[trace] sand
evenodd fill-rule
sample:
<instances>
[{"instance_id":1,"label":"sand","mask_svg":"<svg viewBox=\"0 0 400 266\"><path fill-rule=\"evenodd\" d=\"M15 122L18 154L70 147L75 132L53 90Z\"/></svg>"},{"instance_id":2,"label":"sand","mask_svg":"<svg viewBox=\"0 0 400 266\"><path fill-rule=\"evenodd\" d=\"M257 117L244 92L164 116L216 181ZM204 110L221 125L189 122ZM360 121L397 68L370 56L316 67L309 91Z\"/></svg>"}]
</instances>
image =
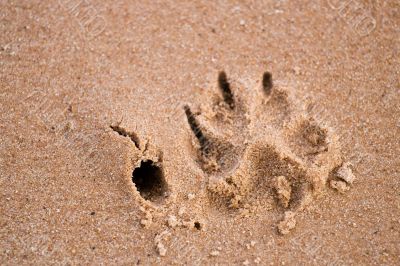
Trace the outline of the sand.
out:
<instances>
[{"instance_id":1,"label":"sand","mask_svg":"<svg viewBox=\"0 0 400 266\"><path fill-rule=\"evenodd\" d=\"M155 1L142 3L129 1L60 0L56 1L16 1L0 3L0 185L0 265L24 264L259 265L398 265L400 261L400 92L400 4L396 1L216 1Z\"/></svg>"}]
</instances>

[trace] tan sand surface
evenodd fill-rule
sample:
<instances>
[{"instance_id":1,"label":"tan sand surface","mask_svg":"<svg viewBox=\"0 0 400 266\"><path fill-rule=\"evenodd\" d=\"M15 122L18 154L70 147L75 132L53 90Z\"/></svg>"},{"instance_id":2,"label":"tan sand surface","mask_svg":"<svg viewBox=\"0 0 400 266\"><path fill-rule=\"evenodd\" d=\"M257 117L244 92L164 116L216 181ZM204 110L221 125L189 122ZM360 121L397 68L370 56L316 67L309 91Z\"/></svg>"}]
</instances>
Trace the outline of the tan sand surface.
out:
<instances>
[{"instance_id":1,"label":"tan sand surface","mask_svg":"<svg viewBox=\"0 0 400 266\"><path fill-rule=\"evenodd\" d=\"M60 264L195 265L400 265L400 2L395 0L247 1L107 1L85 0L29 1L0 1L0 265Z\"/></svg>"}]
</instances>

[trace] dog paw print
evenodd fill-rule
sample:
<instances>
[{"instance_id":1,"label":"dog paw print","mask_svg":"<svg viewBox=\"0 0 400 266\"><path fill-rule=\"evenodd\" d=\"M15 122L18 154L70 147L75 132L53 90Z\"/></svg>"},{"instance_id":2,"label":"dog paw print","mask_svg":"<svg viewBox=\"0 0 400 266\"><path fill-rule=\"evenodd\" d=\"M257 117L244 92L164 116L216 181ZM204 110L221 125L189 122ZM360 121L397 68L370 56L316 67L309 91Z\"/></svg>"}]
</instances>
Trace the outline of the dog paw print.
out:
<instances>
[{"instance_id":1,"label":"dog paw print","mask_svg":"<svg viewBox=\"0 0 400 266\"><path fill-rule=\"evenodd\" d=\"M354 178L348 164L344 163L340 150L340 144L332 129L307 114L307 108L292 95L290 89L273 85L272 76L269 72L264 73L258 85L249 91L242 87L234 80L229 80L225 72L220 72L218 78L216 89L205 97L210 100L204 105L194 108L185 104L184 109L192 136L192 144L197 163L206 176L207 186L211 201L218 206L234 209L269 210L275 207L282 213L283 219L278 225L279 233L286 234L296 225L295 216L315 199L322 194L328 183L334 188L340 191L348 189Z\"/></svg>"}]
</instances>

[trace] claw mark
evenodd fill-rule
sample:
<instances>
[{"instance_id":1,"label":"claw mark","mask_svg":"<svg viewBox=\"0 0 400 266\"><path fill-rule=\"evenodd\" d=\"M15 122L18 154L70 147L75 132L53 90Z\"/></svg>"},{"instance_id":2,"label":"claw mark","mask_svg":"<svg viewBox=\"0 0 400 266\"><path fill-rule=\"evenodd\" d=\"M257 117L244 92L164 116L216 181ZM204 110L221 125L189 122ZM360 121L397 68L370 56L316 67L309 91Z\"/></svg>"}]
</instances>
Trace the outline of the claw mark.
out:
<instances>
[{"instance_id":1,"label":"claw mark","mask_svg":"<svg viewBox=\"0 0 400 266\"><path fill-rule=\"evenodd\" d=\"M224 101L226 102L231 109L234 109L235 107L234 97L231 89L230 86L229 82L228 82L226 73L223 71L219 73L218 82L220 91L221 90Z\"/></svg>"},{"instance_id":2,"label":"claw mark","mask_svg":"<svg viewBox=\"0 0 400 266\"><path fill-rule=\"evenodd\" d=\"M190 109L191 108L187 105L185 105L184 108L185 113L187 117L187 119L191 129L195 136L198 140L200 144L201 149L206 155L208 152L208 143L207 139L201 129L199 124L197 120Z\"/></svg>"},{"instance_id":3,"label":"claw mark","mask_svg":"<svg viewBox=\"0 0 400 266\"><path fill-rule=\"evenodd\" d=\"M136 147L136 148L140 149L139 142L139 140L137 136L134 132L130 132L123 128L118 125L116 126L111 125L110 128L114 131L118 133L120 135L125 137L129 137Z\"/></svg>"},{"instance_id":4,"label":"claw mark","mask_svg":"<svg viewBox=\"0 0 400 266\"><path fill-rule=\"evenodd\" d=\"M266 95L269 95L271 92L273 86L272 75L270 72L265 72L263 75L262 86L263 84L263 89Z\"/></svg>"}]
</instances>

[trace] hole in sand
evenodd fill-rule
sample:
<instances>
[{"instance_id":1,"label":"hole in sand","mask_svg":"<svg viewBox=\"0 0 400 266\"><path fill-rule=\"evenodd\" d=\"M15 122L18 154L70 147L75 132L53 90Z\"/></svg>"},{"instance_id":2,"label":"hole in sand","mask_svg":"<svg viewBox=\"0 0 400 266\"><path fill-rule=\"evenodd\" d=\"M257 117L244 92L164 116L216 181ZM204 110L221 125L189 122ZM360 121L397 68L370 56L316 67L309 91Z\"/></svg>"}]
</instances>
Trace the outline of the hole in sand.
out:
<instances>
[{"instance_id":1,"label":"hole in sand","mask_svg":"<svg viewBox=\"0 0 400 266\"><path fill-rule=\"evenodd\" d=\"M157 166L153 161L150 160L146 161L142 161L139 167L135 168L132 174L132 180L141 196L146 200L155 201L164 197L167 190L167 188L163 173L162 168Z\"/></svg>"},{"instance_id":2,"label":"hole in sand","mask_svg":"<svg viewBox=\"0 0 400 266\"><path fill-rule=\"evenodd\" d=\"M194 222L194 226L197 230L201 230L201 226L200 222Z\"/></svg>"},{"instance_id":3,"label":"hole in sand","mask_svg":"<svg viewBox=\"0 0 400 266\"><path fill-rule=\"evenodd\" d=\"M263 84L263 89L265 94L268 95L270 94L273 86L272 78L272 74L269 72L265 72L263 75L262 86Z\"/></svg>"}]
</instances>

